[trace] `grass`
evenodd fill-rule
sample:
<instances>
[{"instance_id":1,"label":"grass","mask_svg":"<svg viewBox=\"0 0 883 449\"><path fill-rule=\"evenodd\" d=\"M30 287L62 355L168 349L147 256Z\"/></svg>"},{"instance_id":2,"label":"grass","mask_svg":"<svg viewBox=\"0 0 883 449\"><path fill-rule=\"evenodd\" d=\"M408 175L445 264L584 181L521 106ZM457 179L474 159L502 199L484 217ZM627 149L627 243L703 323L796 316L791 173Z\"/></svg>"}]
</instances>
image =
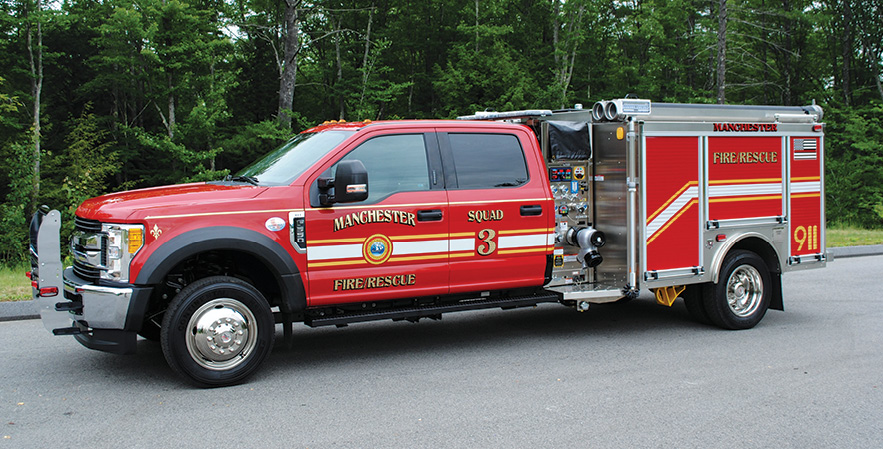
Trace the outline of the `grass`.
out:
<instances>
[{"instance_id":1,"label":"grass","mask_svg":"<svg viewBox=\"0 0 883 449\"><path fill-rule=\"evenodd\" d=\"M31 299L31 285L24 274L31 269L24 264L12 267L0 266L0 302L7 301L18 301Z\"/></svg>"},{"instance_id":2,"label":"grass","mask_svg":"<svg viewBox=\"0 0 883 449\"><path fill-rule=\"evenodd\" d=\"M828 247L856 246L867 245L883 244L883 230L879 229L871 230L848 226L849 225L831 225L827 228L826 237L826 243Z\"/></svg>"},{"instance_id":3,"label":"grass","mask_svg":"<svg viewBox=\"0 0 883 449\"><path fill-rule=\"evenodd\" d=\"M844 225L832 225L827 228L826 242L828 247L836 247L883 244L883 230L870 230ZM25 264L13 267L0 266L0 302L7 301L17 301L31 299L31 286L24 274L30 269Z\"/></svg>"}]
</instances>

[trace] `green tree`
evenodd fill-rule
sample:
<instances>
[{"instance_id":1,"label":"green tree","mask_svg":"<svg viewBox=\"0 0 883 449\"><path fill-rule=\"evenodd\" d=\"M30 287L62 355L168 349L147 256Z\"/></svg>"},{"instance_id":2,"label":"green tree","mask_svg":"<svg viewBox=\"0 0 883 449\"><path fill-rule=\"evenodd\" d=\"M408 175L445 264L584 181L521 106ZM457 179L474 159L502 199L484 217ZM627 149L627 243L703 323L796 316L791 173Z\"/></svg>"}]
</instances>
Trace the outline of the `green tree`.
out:
<instances>
[{"instance_id":1,"label":"green tree","mask_svg":"<svg viewBox=\"0 0 883 449\"><path fill-rule=\"evenodd\" d=\"M826 140L826 200L828 220L832 222L875 228L883 226L883 147L883 104L875 103L866 106L856 107L829 107L825 114L828 125Z\"/></svg>"},{"instance_id":2,"label":"green tree","mask_svg":"<svg viewBox=\"0 0 883 449\"><path fill-rule=\"evenodd\" d=\"M98 118L91 110L91 105L87 105L81 115L73 121L73 127L66 140L68 146L57 158L59 176L63 176L61 190L65 193L66 203L66 211L72 214L78 205L87 199L97 196L106 192L107 179L119 169L116 153L112 149L115 143L109 139L109 132L101 128Z\"/></svg>"},{"instance_id":3,"label":"green tree","mask_svg":"<svg viewBox=\"0 0 883 449\"><path fill-rule=\"evenodd\" d=\"M25 260L27 252L27 224L32 181L33 153L27 143L29 139L28 133L17 119L16 115L25 107L16 97L0 91L0 158L6 168L0 177L3 184L0 189L4 203L0 204L0 262L15 263ZM6 88L7 82L0 76L0 89Z\"/></svg>"}]
</instances>

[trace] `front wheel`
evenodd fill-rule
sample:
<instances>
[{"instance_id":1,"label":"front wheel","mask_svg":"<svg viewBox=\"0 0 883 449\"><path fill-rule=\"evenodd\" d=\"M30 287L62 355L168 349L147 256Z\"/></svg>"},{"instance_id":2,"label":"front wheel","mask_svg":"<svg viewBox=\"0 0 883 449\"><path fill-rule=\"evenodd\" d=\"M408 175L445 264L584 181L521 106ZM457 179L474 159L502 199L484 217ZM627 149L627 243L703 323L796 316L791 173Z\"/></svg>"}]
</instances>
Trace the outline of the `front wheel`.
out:
<instances>
[{"instance_id":1,"label":"front wheel","mask_svg":"<svg viewBox=\"0 0 883 449\"><path fill-rule=\"evenodd\" d=\"M187 286L173 299L164 315L161 331L161 340L164 356L172 369L198 386L211 387L231 385L242 381L255 372L271 350L275 333L274 320L267 301L260 292L251 285L239 279L225 276L214 276L197 281Z\"/></svg>"},{"instance_id":2,"label":"front wheel","mask_svg":"<svg viewBox=\"0 0 883 449\"><path fill-rule=\"evenodd\" d=\"M722 265L718 284L706 284L703 300L706 312L710 321L720 327L727 329L749 329L759 323L765 314L769 305L771 296L771 278L769 270L763 260L753 252L742 250L736 250L727 255Z\"/></svg>"}]
</instances>

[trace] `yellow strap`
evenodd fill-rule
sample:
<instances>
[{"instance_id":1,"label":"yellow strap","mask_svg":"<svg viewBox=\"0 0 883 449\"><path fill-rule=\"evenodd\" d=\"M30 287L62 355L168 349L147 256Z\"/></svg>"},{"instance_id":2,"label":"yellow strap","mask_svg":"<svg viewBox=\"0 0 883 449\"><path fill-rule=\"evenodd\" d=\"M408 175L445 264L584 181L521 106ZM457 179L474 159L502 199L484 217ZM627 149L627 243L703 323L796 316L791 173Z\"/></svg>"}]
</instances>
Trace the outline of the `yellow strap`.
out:
<instances>
[{"instance_id":1,"label":"yellow strap","mask_svg":"<svg viewBox=\"0 0 883 449\"><path fill-rule=\"evenodd\" d=\"M667 286L653 289L658 304L667 306L671 307L674 302L679 296L686 288L686 286Z\"/></svg>"}]
</instances>

